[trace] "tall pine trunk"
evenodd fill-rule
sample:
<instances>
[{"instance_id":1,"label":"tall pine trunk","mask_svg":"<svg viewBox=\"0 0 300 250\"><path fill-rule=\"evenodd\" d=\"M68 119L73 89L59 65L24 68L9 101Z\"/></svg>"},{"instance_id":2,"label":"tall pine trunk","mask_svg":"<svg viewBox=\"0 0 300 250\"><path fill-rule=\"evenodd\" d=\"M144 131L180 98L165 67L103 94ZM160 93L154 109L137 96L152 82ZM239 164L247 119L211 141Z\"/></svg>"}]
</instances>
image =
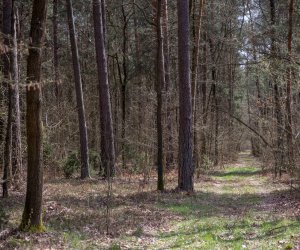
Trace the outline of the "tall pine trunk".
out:
<instances>
[{"instance_id":1,"label":"tall pine trunk","mask_svg":"<svg viewBox=\"0 0 300 250\"><path fill-rule=\"evenodd\" d=\"M193 129L194 134L193 135L194 147L193 151L195 164L195 167L198 168L200 163L200 157L198 153L198 138L196 126L197 124L197 100L197 82L198 78L199 58L200 52L201 30L203 13L205 2L205 0L200 0L198 10L198 16L195 27L195 34L193 52L192 57L191 80L192 90L193 112L193 123L194 131Z\"/></svg>"},{"instance_id":2,"label":"tall pine trunk","mask_svg":"<svg viewBox=\"0 0 300 250\"><path fill-rule=\"evenodd\" d=\"M105 45L105 29L103 25L103 15L106 14L101 11L105 11L101 7L101 0L93 0L93 14L94 22L95 44L97 64L99 85L99 93L100 115L101 141L101 159L104 169L105 173L105 177L112 177L115 173L115 157L114 138L111 107L110 94L108 80L107 59Z\"/></svg>"},{"instance_id":3,"label":"tall pine trunk","mask_svg":"<svg viewBox=\"0 0 300 250\"><path fill-rule=\"evenodd\" d=\"M11 71L13 83L12 92L12 172L14 180L18 180L20 177L22 169L22 156L21 133L21 126L20 103L19 77L18 54L17 30L17 19L18 11L15 6L13 9L13 14L12 37L13 41L12 58L12 64Z\"/></svg>"},{"instance_id":4,"label":"tall pine trunk","mask_svg":"<svg viewBox=\"0 0 300 250\"><path fill-rule=\"evenodd\" d=\"M293 147L293 133L292 122L291 101L291 93L292 71L292 67L290 66L292 57L292 52L293 30L293 26L294 4L294 0L290 0L289 3L289 19L288 24L289 22L288 33L288 41L287 46L288 50L289 64L287 71L286 96L287 94L286 103L286 132L287 144L288 162L289 168L293 170L295 163Z\"/></svg>"},{"instance_id":5,"label":"tall pine trunk","mask_svg":"<svg viewBox=\"0 0 300 250\"><path fill-rule=\"evenodd\" d=\"M89 171L89 166L88 143L88 139L86 123L84 103L83 97L82 82L80 65L78 48L77 44L75 27L73 13L72 0L67 0L67 9L69 29L70 39L71 44L72 56L74 75L76 95L77 107L79 124L80 140L81 167L81 177L82 179L86 178L90 176Z\"/></svg>"},{"instance_id":6,"label":"tall pine trunk","mask_svg":"<svg viewBox=\"0 0 300 250\"><path fill-rule=\"evenodd\" d=\"M277 134L276 143L274 151L275 163L275 179L279 174L279 178L281 176L283 165L284 167L284 129L283 131L284 125L281 104L280 88L278 84L278 78L276 74L276 55L277 51L276 40L276 31L275 27L276 23L276 17L275 15L276 11L275 0L270 0L270 8L271 30L271 52L272 60L271 65L272 63L271 79L273 84L274 90L275 113L276 121Z\"/></svg>"},{"instance_id":7,"label":"tall pine trunk","mask_svg":"<svg viewBox=\"0 0 300 250\"><path fill-rule=\"evenodd\" d=\"M4 155L3 188L3 197L8 197L8 191L12 176L11 156L12 144L12 101L11 74L11 54L10 50L3 55L3 66L4 86L9 91L5 91L7 94L8 103L7 108L8 110L6 128L6 132L4 150ZM11 40L12 28L12 16L13 4L12 0L4 0L3 5L3 25L4 45L11 49L12 39Z\"/></svg>"},{"instance_id":8,"label":"tall pine trunk","mask_svg":"<svg viewBox=\"0 0 300 250\"><path fill-rule=\"evenodd\" d=\"M58 24L57 20L58 16L58 0L53 0L53 45L53 64L54 72L55 90L55 94L58 105L59 104L61 100L61 92L59 74L59 70L58 51L59 47L58 42Z\"/></svg>"},{"instance_id":9,"label":"tall pine trunk","mask_svg":"<svg viewBox=\"0 0 300 250\"><path fill-rule=\"evenodd\" d=\"M164 40L162 26L162 9L163 5L162 0L157 0L156 17L157 47L157 51L156 70L157 68L156 77L156 81L157 103L157 109L156 113L157 117L157 157L157 170L158 176L157 189L163 192L164 188L164 177L163 154L163 137L162 114L162 91L165 85L165 70L164 65L165 67L164 54Z\"/></svg>"},{"instance_id":10,"label":"tall pine trunk","mask_svg":"<svg viewBox=\"0 0 300 250\"><path fill-rule=\"evenodd\" d=\"M192 120L192 98L191 93L190 70L189 33L189 0L177 0L178 16L178 60L179 82L179 165L178 188L187 191L193 191L194 187L193 180L194 169L193 160L193 151Z\"/></svg>"},{"instance_id":11,"label":"tall pine trunk","mask_svg":"<svg viewBox=\"0 0 300 250\"><path fill-rule=\"evenodd\" d=\"M173 133L171 105L171 93L172 87L171 89L170 67L170 62L169 29L168 6L168 0L163 0L163 12L162 17L163 15L162 24L162 32L164 35L164 62L165 80L166 108L167 133L166 146L166 167L169 168L174 164L174 160Z\"/></svg>"},{"instance_id":12,"label":"tall pine trunk","mask_svg":"<svg viewBox=\"0 0 300 250\"><path fill-rule=\"evenodd\" d=\"M27 61L27 86L26 90L27 106L26 117L27 139L27 144L28 158L27 162L28 166L27 173L27 186L25 206L20 229L24 230L40 232L44 230L42 222L42 202L43 180L42 143L43 143L42 126L42 119L41 70L41 66L42 62L41 57L45 31L48 0L33 0L33 7L30 34L29 55Z\"/></svg>"}]
</instances>

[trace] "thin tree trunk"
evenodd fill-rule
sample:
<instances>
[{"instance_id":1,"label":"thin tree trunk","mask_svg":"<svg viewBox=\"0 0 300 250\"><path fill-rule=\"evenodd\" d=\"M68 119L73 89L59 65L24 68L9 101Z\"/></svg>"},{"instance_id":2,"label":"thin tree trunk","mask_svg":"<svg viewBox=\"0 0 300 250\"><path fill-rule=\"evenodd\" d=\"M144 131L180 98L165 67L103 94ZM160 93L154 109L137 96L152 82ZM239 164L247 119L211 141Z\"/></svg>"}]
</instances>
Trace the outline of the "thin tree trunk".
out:
<instances>
[{"instance_id":1,"label":"thin tree trunk","mask_svg":"<svg viewBox=\"0 0 300 250\"><path fill-rule=\"evenodd\" d=\"M18 11L16 7L14 7L13 12L13 25L12 36L13 40L12 59L12 78L13 82L12 93L12 172L14 180L18 180L20 177L22 169L22 157L21 134L21 122L20 111L19 78L18 53L17 30L17 19Z\"/></svg>"},{"instance_id":2,"label":"thin tree trunk","mask_svg":"<svg viewBox=\"0 0 300 250\"><path fill-rule=\"evenodd\" d=\"M85 112L83 97L82 82L80 64L76 35L74 20L73 13L73 9L71 0L66 0L67 4L67 9L69 29L70 39L71 44L72 56L74 75L76 94L77 107L79 124L80 140L81 165L81 177L82 179L86 178L90 176L89 171L89 167L88 144L88 139L86 123Z\"/></svg>"},{"instance_id":3,"label":"thin tree trunk","mask_svg":"<svg viewBox=\"0 0 300 250\"><path fill-rule=\"evenodd\" d=\"M101 156L102 164L104 168L105 172L105 177L112 177L115 173L115 156L114 137L112 121L111 105L109 88L108 81L107 60L105 46L105 41L103 23L103 16L100 0L93 0L93 15L94 21L95 43L98 70L99 88L100 119L101 135Z\"/></svg>"},{"instance_id":4,"label":"thin tree trunk","mask_svg":"<svg viewBox=\"0 0 300 250\"><path fill-rule=\"evenodd\" d=\"M288 160L288 164L290 169L293 169L295 164L294 154L293 149L293 131L292 124L291 103L291 91L292 71L292 67L290 66L292 57L292 51L293 29L293 24L294 4L294 0L290 0L289 3L289 18L288 39L288 45L287 43L288 50L289 64L287 72L286 94L287 95L286 102L286 134L287 142Z\"/></svg>"},{"instance_id":5,"label":"thin tree trunk","mask_svg":"<svg viewBox=\"0 0 300 250\"><path fill-rule=\"evenodd\" d=\"M4 160L3 187L3 197L8 197L8 190L10 185L12 181L12 161L11 163L12 155L12 105L12 87L10 83L9 82L8 99L8 110L7 121L6 136L5 141L4 156Z\"/></svg>"},{"instance_id":6,"label":"thin tree trunk","mask_svg":"<svg viewBox=\"0 0 300 250\"><path fill-rule=\"evenodd\" d=\"M201 167L204 163L204 157L206 157L207 153L207 147L206 132L207 118L208 114L207 107L207 81L207 46L205 43L203 50L203 55L204 53L203 59L204 57L203 66L203 81L201 85L202 103L202 119L201 138L201 143L200 148L201 146L200 155L200 161Z\"/></svg>"},{"instance_id":7,"label":"thin tree trunk","mask_svg":"<svg viewBox=\"0 0 300 250\"><path fill-rule=\"evenodd\" d=\"M27 87L26 91L27 103L26 119L27 135L27 146L28 158L27 162L28 166L27 175L27 186L25 206L20 227L21 230L25 230L38 232L45 231L42 222L42 205L43 177L42 146L43 141L42 124L42 119L41 70L41 57L45 31L48 0L34 0L31 23L29 51L29 55L27 61Z\"/></svg>"},{"instance_id":8,"label":"thin tree trunk","mask_svg":"<svg viewBox=\"0 0 300 250\"><path fill-rule=\"evenodd\" d=\"M216 70L214 66L213 65L212 72L212 90L214 103L215 119L215 134L214 153L214 166L217 166L219 163L219 144L218 140L219 134L219 115L218 98L217 94L216 77Z\"/></svg>"},{"instance_id":9,"label":"thin tree trunk","mask_svg":"<svg viewBox=\"0 0 300 250\"><path fill-rule=\"evenodd\" d=\"M196 31L195 35L193 51L192 62L192 66L191 70L192 74L192 87L193 107L193 112L196 108L196 101L195 103L196 96L197 90L196 92L197 85L198 73L199 59L200 51L201 31L203 15L205 4L205 0L200 0L199 5L199 14L196 25L195 30Z\"/></svg>"},{"instance_id":10,"label":"thin tree trunk","mask_svg":"<svg viewBox=\"0 0 300 250\"><path fill-rule=\"evenodd\" d=\"M4 149L4 162L3 181L4 179L3 186L3 197L8 197L8 191L12 176L11 161L11 148L12 142L11 138L12 132L12 128L11 124L12 118L12 100L11 77L11 52L9 51L3 54L3 72L4 80L3 84L6 89L4 93L7 94L8 105L7 106L8 112L7 116L6 133ZM12 20L12 16L13 4L12 0L3 0L3 25L4 45L11 49ZM1 121L0 123L4 126L4 121Z\"/></svg>"},{"instance_id":11,"label":"thin tree trunk","mask_svg":"<svg viewBox=\"0 0 300 250\"><path fill-rule=\"evenodd\" d=\"M272 68L271 74L273 74L271 77L273 83L274 91L275 111L277 132L277 136L276 147L274 151L275 163L275 179L279 173L279 177L281 176L282 170L284 163L284 144L283 133L284 135L283 126L284 128L283 116L281 106L280 89L279 91L278 80L276 75L276 71L273 61L272 66L273 70ZM276 40L276 34L275 27L276 23L275 18L275 2L274 0L270 0L271 25L271 50L272 60L275 60L277 51Z\"/></svg>"},{"instance_id":12,"label":"thin tree trunk","mask_svg":"<svg viewBox=\"0 0 300 250\"><path fill-rule=\"evenodd\" d=\"M122 3L122 7L123 27L123 34L122 55L122 62L123 78L121 82L121 94L122 102L121 100L122 114L122 129L121 134L122 144L121 152L122 150L122 164L123 168L126 168L125 144L126 134L126 93L128 77L127 66L127 52L128 48L127 27L128 21L127 23L127 18L124 5Z\"/></svg>"},{"instance_id":13,"label":"thin tree trunk","mask_svg":"<svg viewBox=\"0 0 300 250\"><path fill-rule=\"evenodd\" d=\"M157 68L156 81L157 87L156 85L157 99L157 170L158 176L157 189L163 192L164 188L164 177L163 154L163 138L162 115L162 90L165 85L165 72L164 65L165 67L164 54L164 40L162 28L162 0L157 0L156 17L157 44L157 62L156 66Z\"/></svg>"},{"instance_id":14,"label":"thin tree trunk","mask_svg":"<svg viewBox=\"0 0 300 250\"><path fill-rule=\"evenodd\" d=\"M205 0L200 0L199 5L198 12L199 10L198 17L196 23L195 30L194 43L192 59L191 79L192 81L192 91L193 113L193 128L194 126L193 133L194 131L193 137L194 147L193 152L196 170L199 166L200 160L200 157L198 153L198 142L196 125L197 123L197 114L196 116L197 109L196 111L197 105L196 106L197 88L198 72L199 64L200 46L201 34L201 30L203 13L205 2Z\"/></svg>"},{"instance_id":15,"label":"thin tree trunk","mask_svg":"<svg viewBox=\"0 0 300 250\"><path fill-rule=\"evenodd\" d=\"M55 94L57 101L58 105L60 103L61 95L60 83L59 70L58 51L58 24L57 20L58 14L58 1L60 0L53 0L53 62L54 72L55 90Z\"/></svg>"},{"instance_id":16,"label":"thin tree trunk","mask_svg":"<svg viewBox=\"0 0 300 250\"><path fill-rule=\"evenodd\" d=\"M178 188L187 191L193 191L194 187L193 182L194 167L193 162L193 152L192 119L192 105L191 86L189 69L190 69L189 37L189 0L177 0L178 16L178 59L179 81L179 151L179 163Z\"/></svg>"},{"instance_id":17,"label":"thin tree trunk","mask_svg":"<svg viewBox=\"0 0 300 250\"><path fill-rule=\"evenodd\" d=\"M173 144L172 122L171 103L171 90L170 67L170 60L169 35L168 4L168 0L163 0L163 12L162 27L163 31L162 32L164 35L164 54L165 82L166 104L166 114L167 126L166 159L166 164L167 168L168 168L173 165L174 161Z\"/></svg>"},{"instance_id":18,"label":"thin tree trunk","mask_svg":"<svg viewBox=\"0 0 300 250\"><path fill-rule=\"evenodd\" d=\"M3 4L2 7L3 11L2 22L2 27L3 37L4 35L3 43L6 48L9 48L11 44L11 33L12 15L13 1L11 0L3 0ZM11 53L7 50L2 56L3 70L3 77L4 77L3 81L4 91L0 93L0 106L4 106L9 103L5 101L9 99L8 94L8 85L10 80L9 76L10 70L10 59ZM2 142L3 143L5 135L5 116L1 115L0 118L0 144L3 145ZM1 163L2 163L6 164L2 161L2 158L5 162L1 155Z\"/></svg>"},{"instance_id":19,"label":"thin tree trunk","mask_svg":"<svg viewBox=\"0 0 300 250\"><path fill-rule=\"evenodd\" d=\"M135 68L137 76L138 97L139 97L137 101L138 103L138 144L142 143L143 123L143 108L142 103L143 105L142 95L142 91L143 81L142 76L141 57L140 36L138 29L138 20L136 2L137 1L133 0L133 8L134 14L133 18L134 24L134 34L135 40L134 38L135 50L135 56L136 61ZM141 152L143 149L139 144L139 148Z\"/></svg>"}]
</instances>

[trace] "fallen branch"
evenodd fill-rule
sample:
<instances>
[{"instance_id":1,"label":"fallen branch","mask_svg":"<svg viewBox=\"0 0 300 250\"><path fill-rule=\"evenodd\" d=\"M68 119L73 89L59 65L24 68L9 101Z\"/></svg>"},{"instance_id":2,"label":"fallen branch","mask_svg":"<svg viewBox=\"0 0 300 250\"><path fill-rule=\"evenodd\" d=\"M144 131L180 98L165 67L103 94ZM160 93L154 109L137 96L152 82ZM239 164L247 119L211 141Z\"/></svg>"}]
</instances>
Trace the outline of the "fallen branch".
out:
<instances>
[{"instance_id":1,"label":"fallen branch","mask_svg":"<svg viewBox=\"0 0 300 250\"><path fill-rule=\"evenodd\" d=\"M262 135L249 125L245 122L243 121L239 118L231 114L227 111L219 108L220 111L227 114L246 127L254 133L263 141L266 146L267 146L271 149L273 149L273 147Z\"/></svg>"}]
</instances>

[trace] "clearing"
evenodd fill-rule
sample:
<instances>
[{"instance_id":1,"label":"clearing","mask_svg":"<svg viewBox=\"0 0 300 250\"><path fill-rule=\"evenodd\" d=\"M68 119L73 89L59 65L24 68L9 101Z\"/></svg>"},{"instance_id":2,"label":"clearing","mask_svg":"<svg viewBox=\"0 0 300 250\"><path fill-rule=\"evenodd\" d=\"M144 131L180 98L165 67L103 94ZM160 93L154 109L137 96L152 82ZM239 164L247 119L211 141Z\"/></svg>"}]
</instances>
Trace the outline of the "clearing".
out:
<instances>
[{"instance_id":1,"label":"clearing","mask_svg":"<svg viewBox=\"0 0 300 250\"><path fill-rule=\"evenodd\" d=\"M24 197L23 193L14 192L10 198L0 200L5 210L9 215L9 222L0 233L0 248L9 249L155 249L299 249L300 229L300 205L298 191L291 192L288 185L284 182L273 182L270 176L261 172L258 162L250 156L248 151L240 154L238 161L197 180L195 184L195 194L191 195L171 192L159 193L155 191L156 184L154 179L144 187L141 182L126 178L114 180L113 187L113 196L110 202L110 233L106 235L106 191L107 185L104 181L96 180L82 181L74 179L70 180L61 179L52 181L46 181L44 192L44 220L48 233L31 235L27 233L12 232L8 233L10 229L17 227L21 217ZM170 190L175 187L174 175L170 175L166 186Z\"/></svg>"}]
</instances>

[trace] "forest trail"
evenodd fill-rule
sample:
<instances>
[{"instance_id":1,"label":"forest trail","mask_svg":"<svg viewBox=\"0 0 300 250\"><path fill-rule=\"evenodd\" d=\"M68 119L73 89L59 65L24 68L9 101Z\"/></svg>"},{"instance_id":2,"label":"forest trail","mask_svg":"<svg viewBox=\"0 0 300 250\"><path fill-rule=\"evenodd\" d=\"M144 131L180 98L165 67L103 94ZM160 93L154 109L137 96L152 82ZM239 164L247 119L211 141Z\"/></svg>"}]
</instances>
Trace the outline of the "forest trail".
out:
<instances>
[{"instance_id":1,"label":"forest trail","mask_svg":"<svg viewBox=\"0 0 300 250\"><path fill-rule=\"evenodd\" d=\"M196 184L196 194L194 198L190 200L190 204L185 203L179 204L174 204L171 209L184 214L185 220L177 224L172 228L172 232L164 234L163 239L158 245L166 244L161 249L167 248L188 249L300 249L297 241L300 235L299 206L299 198L290 192L289 186L282 182L273 182L270 176L264 175L261 170L259 162L247 152L239 153L239 158L235 164L230 164L218 171L211 173L206 181L198 181Z\"/></svg>"},{"instance_id":2,"label":"forest trail","mask_svg":"<svg viewBox=\"0 0 300 250\"><path fill-rule=\"evenodd\" d=\"M0 248L5 249L142 249L261 249L299 249L300 228L299 213L300 205L295 193L291 193L288 185L282 182L273 182L269 175L262 174L259 163L247 151L240 154L236 163L227 165L223 168L206 175L195 181L195 194L177 193L172 191L162 193L155 191L157 185L153 179L142 191L138 183L115 180L113 184L113 196L111 202L110 235L106 235L106 182L97 180L83 181L76 179L67 180L63 179L46 181L44 193L44 218L47 231L44 235L21 233L11 236L0 242ZM3 202L5 210L9 212L9 228L17 227L21 217L23 194L15 193L12 197ZM176 186L176 180L168 175L167 188L171 190Z\"/></svg>"}]
</instances>

